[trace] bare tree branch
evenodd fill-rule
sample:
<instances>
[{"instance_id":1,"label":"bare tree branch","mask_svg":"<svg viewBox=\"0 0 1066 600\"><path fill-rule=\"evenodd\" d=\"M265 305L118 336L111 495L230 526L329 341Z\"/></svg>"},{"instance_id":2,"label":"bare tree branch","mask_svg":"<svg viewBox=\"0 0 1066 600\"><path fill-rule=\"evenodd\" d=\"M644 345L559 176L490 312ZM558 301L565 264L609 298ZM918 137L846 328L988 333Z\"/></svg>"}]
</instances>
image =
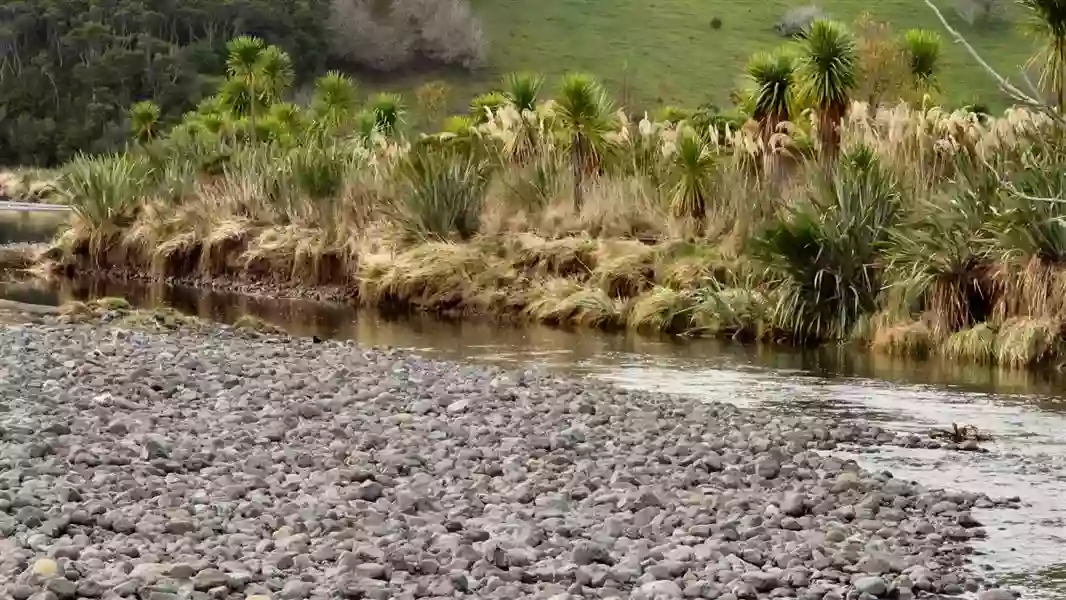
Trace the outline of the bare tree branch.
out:
<instances>
[{"instance_id":1,"label":"bare tree branch","mask_svg":"<svg viewBox=\"0 0 1066 600\"><path fill-rule=\"evenodd\" d=\"M1035 196L1022 192L1012 183L1003 178L999 172L986 160L982 158L982 162L988 171L995 178L997 182L1007 193L1020 199L1032 202L1043 202L1059 204L1066 204L1066 200L1058 197L1043 197Z\"/></svg>"},{"instance_id":2,"label":"bare tree branch","mask_svg":"<svg viewBox=\"0 0 1066 600\"><path fill-rule=\"evenodd\" d=\"M980 65L986 71L999 83L1002 90L1018 102L1042 109L1049 109L1046 104L1027 94L1011 83L986 62L976 50L956 29L951 26L938 7L930 0L924 0L926 5L934 12L944 27L957 43L961 44Z\"/></svg>"}]
</instances>

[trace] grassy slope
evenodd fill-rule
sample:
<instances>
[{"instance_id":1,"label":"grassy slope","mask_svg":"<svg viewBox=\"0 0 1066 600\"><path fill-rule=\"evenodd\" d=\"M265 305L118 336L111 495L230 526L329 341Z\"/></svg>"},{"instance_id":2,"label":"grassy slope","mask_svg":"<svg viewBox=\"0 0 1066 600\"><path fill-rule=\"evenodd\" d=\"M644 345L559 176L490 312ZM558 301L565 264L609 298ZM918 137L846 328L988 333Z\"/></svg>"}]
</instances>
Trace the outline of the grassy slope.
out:
<instances>
[{"instance_id":1,"label":"grassy slope","mask_svg":"<svg viewBox=\"0 0 1066 600\"><path fill-rule=\"evenodd\" d=\"M728 91L739 83L748 58L754 51L772 49L783 41L771 28L790 7L808 4L791 0L582 0L472 0L492 41L490 56L493 71L534 70L555 76L569 70L585 70L603 78L621 101L627 80L631 107L645 107L664 104L694 105L707 100L728 106ZM922 0L826 0L819 4L829 16L850 22L867 10L876 18L890 22L897 33L914 26L942 30L938 21ZM963 48L950 44L945 49L943 83L949 100L965 104L977 98L994 105L999 95L989 77L975 65ZM1019 35L1016 28L1006 24L980 31L959 23L960 30L1005 76L1014 77L1032 49L1032 43ZM710 20L717 16L724 22L720 30L712 30ZM941 7L950 8L949 0L938 0Z\"/></svg>"}]
</instances>

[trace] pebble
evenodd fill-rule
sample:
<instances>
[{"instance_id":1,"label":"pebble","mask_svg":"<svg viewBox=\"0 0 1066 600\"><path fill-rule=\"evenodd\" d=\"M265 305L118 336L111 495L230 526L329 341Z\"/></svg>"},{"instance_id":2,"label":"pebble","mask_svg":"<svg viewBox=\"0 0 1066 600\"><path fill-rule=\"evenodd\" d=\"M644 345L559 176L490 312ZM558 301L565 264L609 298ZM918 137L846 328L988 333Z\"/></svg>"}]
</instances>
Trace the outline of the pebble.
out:
<instances>
[{"instance_id":1,"label":"pebble","mask_svg":"<svg viewBox=\"0 0 1066 600\"><path fill-rule=\"evenodd\" d=\"M888 582L914 582L915 592L980 588L965 562L982 530L969 511L988 499L909 485L819 452L828 443L882 444L886 433L875 426L746 411L735 406L625 389L537 370L514 371L424 359L407 351L365 348L349 341L317 341L213 327L159 333L124 329L114 324L44 322L0 328L0 505L0 597L282 600L468 596L496 600L521 597L748 600L788 596L809 600L858 600L889 595ZM977 600L1014 600L1009 590L985 589Z\"/></svg>"}]
</instances>

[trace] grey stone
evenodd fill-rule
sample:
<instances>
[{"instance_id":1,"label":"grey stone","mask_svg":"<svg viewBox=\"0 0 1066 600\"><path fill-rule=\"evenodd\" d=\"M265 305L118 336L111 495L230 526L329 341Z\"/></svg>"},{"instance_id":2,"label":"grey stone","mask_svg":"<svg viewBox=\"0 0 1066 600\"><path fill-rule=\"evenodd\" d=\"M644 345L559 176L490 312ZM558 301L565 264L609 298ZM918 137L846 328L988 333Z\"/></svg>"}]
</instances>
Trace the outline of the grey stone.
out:
<instances>
[{"instance_id":1,"label":"grey stone","mask_svg":"<svg viewBox=\"0 0 1066 600\"><path fill-rule=\"evenodd\" d=\"M360 485L357 491L357 496L361 499L366 500L371 502L375 501L382 496L384 487L382 485L374 481L366 481Z\"/></svg>"},{"instance_id":2,"label":"grey stone","mask_svg":"<svg viewBox=\"0 0 1066 600\"><path fill-rule=\"evenodd\" d=\"M882 578L873 576L858 577L854 582L855 589L862 593L879 597L887 594L887 586L885 582Z\"/></svg>"},{"instance_id":3,"label":"grey stone","mask_svg":"<svg viewBox=\"0 0 1066 600\"><path fill-rule=\"evenodd\" d=\"M764 478L776 478L780 472L781 466L779 462L771 458L763 458L756 462L755 467L756 474Z\"/></svg>"},{"instance_id":4,"label":"grey stone","mask_svg":"<svg viewBox=\"0 0 1066 600\"><path fill-rule=\"evenodd\" d=\"M683 591L675 582L667 580L658 580L643 584L639 589L639 598L646 600L666 600L679 599L683 597Z\"/></svg>"},{"instance_id":5,"label":"grey stone","mask_svg":"<svg viewBox=\"0 0 1066 600\"><path fill-rule=\"evenodd\" d=\"M217 569L211 568L200 570L192 580L193 585L196 590L208 590L212 588L223 586L228 586L230 582L230 577L226 574Z\"/></svg>"},{"instance_id":6,"label":"grey stone","mask_svg":"<svg viewBox=\"0 0 1066 600\"><path fill-rule=\"evenodd\" d=\"M575 546L573 552L573 560L576 565L587 565L595 563L600 563L609 565L613 563L609 551L604 547L596 543L585 541L579 541Z\"/></svg>"},{"instance_id":7,"label":"grey stone","mask_svg":"<svg viewBox=\"0 0 1066 600\"><path fill-rule=\"evenodd\" d=\"M787 515L794 517L800 517L806 513L805 500L804 495L794 492L790 492L785 494L780 507L782 512Z\"/></svg>"},{"instance_id":8,"label":"grey stone","mask_svg":"<svg viewBox=\"0 0 1066 600\"><path fill-rule=\"evenodd\" d=\"M48 580L46 587L51 592L60 600L69 600L75 598L77 594L77 588L76 583L60 577L56 577Z\"/></svg>"}]
</instances>

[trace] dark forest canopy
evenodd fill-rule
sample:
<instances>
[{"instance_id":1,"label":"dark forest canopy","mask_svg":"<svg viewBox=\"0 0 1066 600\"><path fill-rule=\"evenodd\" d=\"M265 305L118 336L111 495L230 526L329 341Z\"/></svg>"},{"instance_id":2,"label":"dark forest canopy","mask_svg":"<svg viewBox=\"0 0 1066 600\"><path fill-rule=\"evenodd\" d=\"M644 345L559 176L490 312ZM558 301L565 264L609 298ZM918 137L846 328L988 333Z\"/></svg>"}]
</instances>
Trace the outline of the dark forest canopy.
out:
<instances>
[{"instance_id":1,"label":"dark forest canopy","mask_svg":"<svg viewBox=\"0 0 1066 600\"><path fill-rule=\"evenodd\" d=\"M239 33L253 34L286 50L293 58L298 79L308 79L320 72L327 56L327 20L330 8L327 0L5 0L0 6L0 164L55 165L82 151L102 151L121 146L129 137L127 118L129 107L138 100L151 99L160 107L162 121L173 121L212 91L225 73L226 43Z\"/></svg>"}]
</instances>

